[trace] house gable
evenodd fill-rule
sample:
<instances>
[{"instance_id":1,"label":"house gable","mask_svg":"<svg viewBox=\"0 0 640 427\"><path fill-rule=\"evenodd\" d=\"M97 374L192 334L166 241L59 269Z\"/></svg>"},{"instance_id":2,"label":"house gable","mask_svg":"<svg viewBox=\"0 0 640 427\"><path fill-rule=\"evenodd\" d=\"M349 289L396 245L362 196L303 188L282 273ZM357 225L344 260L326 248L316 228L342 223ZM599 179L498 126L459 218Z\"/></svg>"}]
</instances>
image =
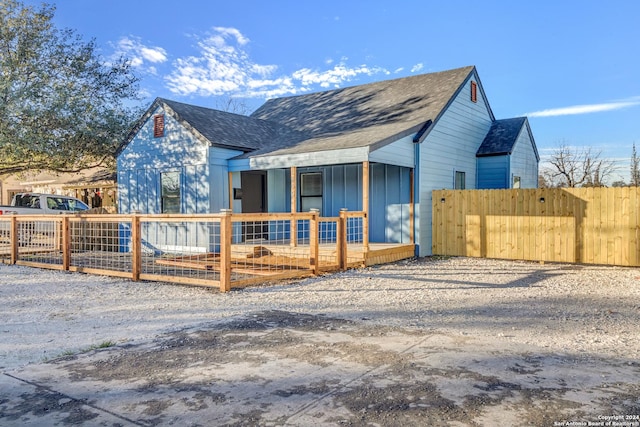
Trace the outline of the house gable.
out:
<instances>
[{"instance_id":1,"label":"house gable","mask_svg":"<svg viewBox=\"0 0 640 427\"><path fill-rule=\"evenodd\" d=\"M426 122L436 120L471 73L475 73L475 67L464 67L458 69L414 76L312 94L269 100L250 116L260 119L281 124L295 133L294 138L280 139L248 155L252 160L252 167L265 167L276 162L280 165L295 165L305 154L314 153L314 157L324 156L323 164L332 164L340 159L336 156L331 156L330 152L341 150L339 155L344 156L346 150L353 150L355 155L347 155L350 160L364 161L369 160L368 153L413 135L421 129Z\"/></svg>"},{"instance_id":2,"label":"house gable","mask_svg":"<svg viewBox=\"0 0 640 427\"><path fill-rule=\"evenodd\" d=\"M527 119L524 125L517 139L511 154L510 171L510 179L513 183L513 177L516 176L520 177L520 188L538 188L538 168L539 156L533 136Z\"/></svg>"},{"instance_id":3,"label":"house gable","mask_svg":"<svg viewBox=\"0 0 640 427\"><path fill-rule=\"evenodd\" d=\"M478 175L478 188L486 189L511 188L515 185L525 188L535 188L537 184L537 177L539 157L528 122L527 117L520 117L495 121L492 125L477 153Z\"/></svg>"},{"instance_id":4,"label":"house gable","mask_svg":"<svg viewBox=\"0 0 640 427\"><path fill-rule=\"evenodd\" d=\"M118 169L158 168L205 163L207 159L207 144L187 129L171 114L165 110L162 105L158 105L140 126L127 145L122 148L117 157ZM164 116L164 134L160 137L154 137L154 120L155 116Z\"/></svg>"},{"instance_id":5,"label":"house gable","mask_svg":"<svg viewBox=\"0 0 640 427\"><path fill-rule=\"evenodd\" d=\"M419 252L422 257L431 254L432 189L454 188L457 171L465 177L465 188L472 189L476 187L476 152L490 128L494 118L475 68L457 90L453 98L448 101L447 106L432 124L419 148L418 186L419 214L416 240L419 244ZM476 86L476 98L475 103L471 98L472 81Z\"/></svg>"}]
</instances>

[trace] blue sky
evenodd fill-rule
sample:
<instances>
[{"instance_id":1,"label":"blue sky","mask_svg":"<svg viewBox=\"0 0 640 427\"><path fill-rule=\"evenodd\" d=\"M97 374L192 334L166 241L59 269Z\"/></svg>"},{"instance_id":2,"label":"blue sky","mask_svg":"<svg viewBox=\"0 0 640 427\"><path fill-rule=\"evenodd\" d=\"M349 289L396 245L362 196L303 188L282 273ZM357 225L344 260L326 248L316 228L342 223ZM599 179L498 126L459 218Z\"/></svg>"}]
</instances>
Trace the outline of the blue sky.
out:
<instances>
[{"instance_id":1,"label":"blue sky","mask_svg":"<svg viewBox=\"0 0 640 427\"><path fill-rule=\"evenodd\" d=\"M618 162L620 168L614 179L628 176L632 143L640 144L640 24L640 0L535 1L365 1L244 0L222 1L59 0L47 2L56 6L55 25L74 29L86 39L94 38L104 59L120 54L130 57L142 79L141 85L148 105L156 96L213 108L228 97L238 98L252 111L269 97L293 95L466 66L475 65L496 118L528 115L539 150L543 156L561 144L580 147L587 146ZM37 5L42 2L29 0L24 4Z\"/></svg>"}]
</instances>

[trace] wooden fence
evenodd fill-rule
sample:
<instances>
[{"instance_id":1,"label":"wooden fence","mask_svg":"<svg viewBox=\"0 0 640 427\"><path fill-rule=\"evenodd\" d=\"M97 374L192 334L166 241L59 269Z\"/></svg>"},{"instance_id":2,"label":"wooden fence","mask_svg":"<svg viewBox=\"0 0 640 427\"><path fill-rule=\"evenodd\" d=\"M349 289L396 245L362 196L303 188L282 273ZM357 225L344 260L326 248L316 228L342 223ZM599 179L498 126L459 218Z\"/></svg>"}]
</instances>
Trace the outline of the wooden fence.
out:
<instances>
[{"instance_id":1,"label":"wooden fence","mask_svg":"<svg viewBox=\"0 0 640 427\"><path fill-rule=\"evenodd\" d=\"M0 263L109 275L137 280L152 280L218 287L222 291L253 284L318 274L322 272L393 261L414 256L414 244L382 245L370 244L366 234L368 217L365 212L349 212L342 210L338 217L320 217L317 211L303 213L235 214L229 211L208 215L112 215L90 214L62 215L0 215Z\"/></svg>"},{"instance_id":2,"label":"wooden fence","mask_svg":"<svg viewBox=\"0 0 640 427\"><path fill-rule=\"evenodd\" d=\"M442 255L480 257L506 259L629 266L640 266L640 247L637 242L640 235L640 187L619 187L615 188L531 189L499 190L443 190L433 191L433 229L432 250L434 254Z\"/></svg>"}]
</instances>

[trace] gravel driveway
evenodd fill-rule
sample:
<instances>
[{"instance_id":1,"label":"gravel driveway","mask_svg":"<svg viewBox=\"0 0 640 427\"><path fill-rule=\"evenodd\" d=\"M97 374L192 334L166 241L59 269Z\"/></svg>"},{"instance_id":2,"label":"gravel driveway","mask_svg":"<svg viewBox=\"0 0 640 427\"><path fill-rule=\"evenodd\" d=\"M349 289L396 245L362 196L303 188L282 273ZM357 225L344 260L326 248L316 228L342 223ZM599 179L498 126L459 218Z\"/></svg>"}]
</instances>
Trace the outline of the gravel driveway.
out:
<instances>
[{"instance_id":1,"label":"gravel driveway","mask_svg":"<svg viewBox=\"0 0 640 427\"><path fill-rule=\"evenodd\" d=\"M0 415L0 425L21 425L33 421L96 425L416 425L583 425L574 423L622 422L640 426L640 269L532 263L463 258L425 258L287 283L222 293L215 290L0 265L0 368L4 374L0 384ZM142 404L118 403L103 397L105 387L118 387ZM45 391L58 397L52 401L41 397Z\"/></svg>"}]
</instances>

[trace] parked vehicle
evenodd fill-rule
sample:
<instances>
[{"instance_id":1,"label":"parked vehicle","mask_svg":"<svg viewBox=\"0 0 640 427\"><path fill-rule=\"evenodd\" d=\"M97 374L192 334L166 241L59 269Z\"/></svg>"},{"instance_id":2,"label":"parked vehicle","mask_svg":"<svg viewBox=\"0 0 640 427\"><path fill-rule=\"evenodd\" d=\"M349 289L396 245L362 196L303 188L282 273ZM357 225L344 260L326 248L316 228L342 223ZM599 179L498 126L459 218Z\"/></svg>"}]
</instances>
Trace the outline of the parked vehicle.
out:
<instances>
[{"instance_id":1,"label":"parked vehicle","mask_svg":"<svg viewBox=\"0 0 640 427\"><path fill-rule=\"evenodd\" d=\"M0 215L49 215L77 213L89 210L89 208L85 203L73 197L48 194L30 193L18 193L13 198L10 206L0 206ZM20 246L31 244L35 236L46 236L48 245L55 241L57 232L57 228L54 222L50 221L20 221L18 229L18 238ZM5 240L9 238L10 234L10 223L7 221L0 221L0 239Z\"/></svg>"},{"instance_id":2,"label":"parked vehicle","mask_svg":"<svg viewBox=\"0 0 640 427\"><path fill-rule=\"evenodd\" d=\"M18 193L13 198L10 206L0 206L0 215L15 214L29 215L46 214L56 214L73 213L85 211L89 209L87 205L74 197L34 193Z\"/></svg>"}]
</instances>

